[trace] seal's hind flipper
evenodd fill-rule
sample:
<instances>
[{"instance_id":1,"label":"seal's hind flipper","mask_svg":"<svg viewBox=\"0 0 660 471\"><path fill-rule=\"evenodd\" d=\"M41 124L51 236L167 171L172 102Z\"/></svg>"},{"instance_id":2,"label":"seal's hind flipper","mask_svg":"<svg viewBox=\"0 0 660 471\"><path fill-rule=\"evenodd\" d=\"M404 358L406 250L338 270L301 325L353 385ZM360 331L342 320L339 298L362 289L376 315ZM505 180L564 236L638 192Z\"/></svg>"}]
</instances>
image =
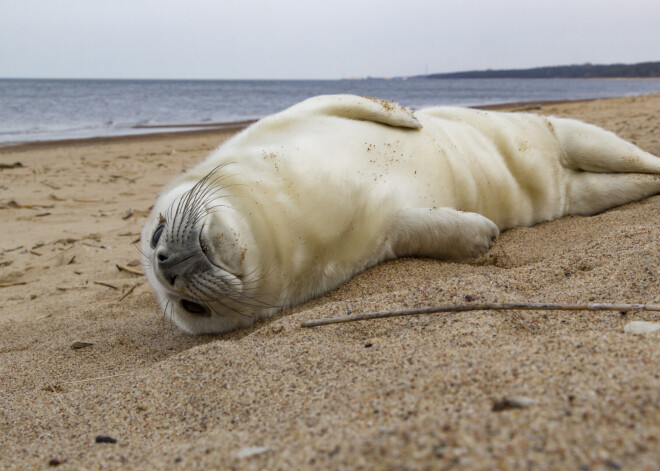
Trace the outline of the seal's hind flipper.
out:
<instances>
[{"instance_id":1,"label":"seal's hind flipper","mask_svg":"<svg viewBox=\"0 0 660 471\"><path fill-rule=\"evenodd\" d=\"M413 111L396 103L376 98L362 97L351 95L324 95L310 98L286 111L297 111L356 120L370 121L397 127L416 129L421 129L422 125L415 116Z\"/></svg>"},{"instance_id":2,"label":"seal's hind flipper","mask_svg":"<svg viewBox=\"0 0 660 471\"><path fill-rule=\"evenodd\" d=\"M568 169L600 173L635 173L660 174L660 158L644 151L635 145L620 138L616 134L596 126L572 119L551 117L549 122L554 130L563 152L561 159L562 165Z\"/></svg>"},{"instance_id":3,"label":"seal's hind flipper","mask_svg":"<svg viewBox=\"0 0 660 471\"><path fill-rule=\"evenodd\" d=\"M592 215L610 208L648 197L660 193L660 174L632 173L600 173L579 171L572 173L568 181L567 189L566 214Z\"/></svg>"}]
</instances>

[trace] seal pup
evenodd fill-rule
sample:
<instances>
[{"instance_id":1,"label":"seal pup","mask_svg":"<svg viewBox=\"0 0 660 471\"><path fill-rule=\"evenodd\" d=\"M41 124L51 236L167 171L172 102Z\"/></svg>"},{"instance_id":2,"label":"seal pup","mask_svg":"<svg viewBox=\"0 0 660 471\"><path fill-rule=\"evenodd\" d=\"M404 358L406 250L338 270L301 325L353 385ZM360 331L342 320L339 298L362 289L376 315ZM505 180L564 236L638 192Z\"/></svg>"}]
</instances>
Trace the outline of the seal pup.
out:
<instances>
[{"instance_id":1,"label":"seal pup","mask_svg":"<svg viewBox=\"0 0 660 471\"><path fill-rule=\"evenodd\" d=\"M256 320L329 291L365 268L395 257L418 256L452 260L468 259L484 253L501 230L516 226L526 226L572 214L588 215L660 192L660 159L600 128L575 120L520 113L502 113L442 106L414 112L391 102L346 95L314 97L254 124L219 147L206 160L174 180L158 198L141 234L145 271L166 316L188 333L219 333L249 325Z\"/></svg>"}]
</instances>

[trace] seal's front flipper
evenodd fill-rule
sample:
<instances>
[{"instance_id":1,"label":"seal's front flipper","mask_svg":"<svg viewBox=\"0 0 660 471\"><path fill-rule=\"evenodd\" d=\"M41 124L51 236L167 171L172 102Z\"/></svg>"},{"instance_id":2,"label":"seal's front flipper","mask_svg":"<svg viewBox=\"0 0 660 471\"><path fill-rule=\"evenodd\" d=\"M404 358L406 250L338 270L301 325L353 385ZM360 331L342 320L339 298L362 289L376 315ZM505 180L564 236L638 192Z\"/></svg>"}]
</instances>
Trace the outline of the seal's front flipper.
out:
<instances>
[{"instance_id":1,"label":"seal's front flipper","mask_svg":"<svg viewBox=\"0 0 660 471\"><path fill-rule=\"evenodd\" d=\"M296 111L350 119L375 122L395 127L418 129L422 128L422 124L416 118L413 111L396 103L374 98L369 98L350 95L323 95L308 99L294 106L285 112Z\"/></svg>"},{"instance_id":2,"label":"seal's front flipper","mask_svg":"<svg viewBox=\"0 0 660 471\"><path fill-rule=\"evenodd\" d=\"M431 209L425 208L406 209L398 214L389 225L385 235L385 258L412 256L418 256L452 260L462 260L476 257L487 251L493 241L499 234L498 227L489 219L479 214L470 212L463 212L448 208Z\"/></svg>"}]
</instances>

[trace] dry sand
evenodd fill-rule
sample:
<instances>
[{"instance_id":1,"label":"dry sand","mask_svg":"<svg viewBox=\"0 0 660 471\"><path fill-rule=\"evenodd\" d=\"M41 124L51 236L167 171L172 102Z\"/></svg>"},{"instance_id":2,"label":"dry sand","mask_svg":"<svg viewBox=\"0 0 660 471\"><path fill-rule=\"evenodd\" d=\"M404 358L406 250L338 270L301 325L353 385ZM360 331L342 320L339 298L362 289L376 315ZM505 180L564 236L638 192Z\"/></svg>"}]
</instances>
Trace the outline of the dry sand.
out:
<instances>
[{"instance_id":1,"label":"dry sand","mask_svg":"<svg viewBox=\"0 0 660 471\"><path fill-rule=\"evenodd\" d=\"M507 230L488 254L472 264L457 264L425 259L401 259L369 270L329 294L254 327L227 335L194 337L181 333L162 317L144 278L115 268L119 264L139 268L135 239L159 189L172 177L193 165L231 134L209 131L201 133L95 140L0 149L0 164L22 163L23 167L0 170L0 469L95 469L99 468L226 469L660 469L660 334L624 334L624 325L634 320L659 320L659 313L483 312L421 316L305 329L298 327L303 320L377 310L464 301L466 295L482 301L613 302L660 302L660 195L592 217L570 217L533 227ZM518 105L513 108L581 118L614 131L660 156L660 94L642 97L540 105ZM520 409L492 410L501 399L521 397L534 401ZM94 343L86 348L71 349L74 340ZM95 443L96 436L114 437L116 443Z\"/></svg>"}]
</instances>

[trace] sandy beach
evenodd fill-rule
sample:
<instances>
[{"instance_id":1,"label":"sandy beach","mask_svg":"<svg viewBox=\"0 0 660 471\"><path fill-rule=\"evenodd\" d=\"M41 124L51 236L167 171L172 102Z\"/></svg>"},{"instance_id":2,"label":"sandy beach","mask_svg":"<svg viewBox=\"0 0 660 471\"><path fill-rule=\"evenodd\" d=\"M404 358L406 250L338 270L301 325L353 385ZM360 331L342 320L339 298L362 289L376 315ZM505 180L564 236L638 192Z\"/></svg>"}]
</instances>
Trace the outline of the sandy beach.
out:
<instances>
[{"instance_id":1,"label":"sandy beach","mask_svg":"<svg viewBox=\"0 0 660 471\"><path fill-rule=\"evenodd\" d=\"M159 191L171 178L200 161L235 130L206 130L197 132L33 144L0 149L0 318L0 469L386 469L505 469L660 470L660 334L625 334L624 325L637 320L660 321L660 312L476 312L428 315L301 329L302 321L354 313L471 301L660 303L660 195L591 217L569 217L531 227L506 230L488 253L471 263L449 263L428 259L402 259L375 267L326 295L245 330L218 336L189 336L179 331L162 316L141 269L137 242L142 224ZM660 94L637 97L563 103L519 104L499 107L582 119L613 131L655 155L660 155Z\"/></svg>"}]
</instances>

